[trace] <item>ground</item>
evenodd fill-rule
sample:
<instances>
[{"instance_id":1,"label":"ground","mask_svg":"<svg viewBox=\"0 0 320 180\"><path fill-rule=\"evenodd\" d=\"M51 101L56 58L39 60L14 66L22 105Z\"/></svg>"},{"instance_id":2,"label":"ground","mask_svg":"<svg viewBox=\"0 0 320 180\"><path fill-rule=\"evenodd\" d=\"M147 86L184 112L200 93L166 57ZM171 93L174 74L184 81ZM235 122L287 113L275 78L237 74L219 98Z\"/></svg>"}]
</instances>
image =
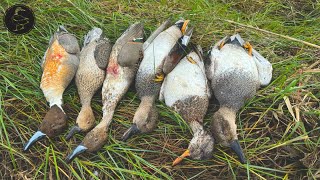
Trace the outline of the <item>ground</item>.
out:
<instances>
[{"instance_id":1,"label":"ground","mask_svg":"<svg viewBox=\"0 0 320 180\"><path fill-rule=\"evenodd\" d=\"M24 3L33 8L36 18L36 26L30 33L20 36L9 33L2 25L0 31L0 128L0 178L26 179L30 178L39 179L154 179L211 179L320 179L320 129L319 125L320 113L319 107L320 89L320 2L316 0L284 0L271 0L267 2L261 0L233 1L227 0L143 1L124 1L112 0L101 2L92 0L82 1L78 0L72 1L22 1L6 0L0 3L1 25L3 14L7 8L17 3ZM192 136L190 129L179 116L159 101L156 106L160 112L160 121L156 130L151 133L135 137L124 143L119 140L129 126L139 102L133 86L118 105L109 133L108 142L98 153L85 153L69 165L64 160L66 156L83 139L83 133L68 141L64 139L66 132L58 137L38 143L28 152L22 152L22 147L36 130L49 107L39 86L41 74L40 61L47 47L50 37L59 25L63 25L83 43L83 36L94 26L102 28L113 43L130 24L139 21L144 23L146 37L162 22L169 17L176 19L183 17L191 20L190 25L196 27L191 41L200 45L206 50L214 43L225 36L238 33L273 64L273 77L270 85L258 91L256 96L247 102L237 115L237 121L240 143L248 160L248 164L240 164L234 153L227 148L216 145L211 159L203 161L186 160L176 167L171 167L172 161L185 150ZM69 118L69 128L73 125L80 109L80 102L74 82L64 92L64 108ZM92 104L97 122L101 119L101 90L94 97ZM205 120L205 128L209 127L212 114L217 105L212 101Z\"/></svg>"}]
</instances>

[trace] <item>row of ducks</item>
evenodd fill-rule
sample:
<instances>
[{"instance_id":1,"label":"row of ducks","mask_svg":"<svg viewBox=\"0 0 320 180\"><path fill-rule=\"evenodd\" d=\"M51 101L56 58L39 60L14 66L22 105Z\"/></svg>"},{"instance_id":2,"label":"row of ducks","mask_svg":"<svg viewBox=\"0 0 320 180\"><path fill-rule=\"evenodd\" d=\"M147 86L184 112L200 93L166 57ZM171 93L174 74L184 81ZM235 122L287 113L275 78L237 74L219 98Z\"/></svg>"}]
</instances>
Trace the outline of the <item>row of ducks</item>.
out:
<instances>
[{"instance_id":1,"label":"row of ducks","mask_svg":"<svg viewBox=\"0 0 320 180\"><path fill-rule=\"evenodd\" d=\"M76 125L71 128L66 138L70 139L74 134L81 132L88 132L79 146L77 146L67 158L66 162L71 162L74 158L85 151L92 152L99 150L105 143L107 139L107 132L117 105L135 78L135 86L141 102L133 118L133 124L123 135L122 140L125 141L133 135L152 131L157 127L158 113L154 102L159 99L178 113L190 126L194 134L187 150L173 162L173 166L177 164L184 158L203 159L208 158L212 155L214 140L225 146L231 147L237 155L241 163L245 163L246 159L240 146L236 131L236 113L244 104L245 100L253 97L257 89L270 83L272 76L272 65L237 34L230 37L226 37L215 44L211 49L206 61L204 61L201 47L192 45L191 52L187 54L187 47L193 32L193 28L188 28L189 20L182 19L172 24L169 19L163 23L143 43L143 26L140 22L130 26L113 45L104 35L101 29L93 28L84 38L84 43L81 52L77 39L62 26L60 26L49 42L49 46L44 55L42 65L43 72L40 86L51 108L45 116L37 131L24 146L25 152L36 142L46 136L50 138L59 135L67 125L67 117L62 107L63 103L62 98L64 91L74 76L82 107L76 121ZM102 85L103 118L95 128L95 120L91 105L91 100L94 94ZM203 120L208 108L211 92L220 103L220 109L212 116L211 134L203 128Z\"/></svg>"}]
</instances>

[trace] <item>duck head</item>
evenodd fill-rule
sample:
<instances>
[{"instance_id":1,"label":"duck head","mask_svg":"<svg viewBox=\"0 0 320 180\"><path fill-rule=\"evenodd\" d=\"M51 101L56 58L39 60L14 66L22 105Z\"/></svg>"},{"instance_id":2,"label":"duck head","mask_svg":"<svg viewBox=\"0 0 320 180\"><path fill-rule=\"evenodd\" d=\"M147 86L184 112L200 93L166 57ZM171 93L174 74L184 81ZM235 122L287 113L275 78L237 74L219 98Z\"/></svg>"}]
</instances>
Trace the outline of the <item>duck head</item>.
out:
<instances>
[{"instance_id":1,"label":"duck head","mask_svg":"<svg viewBox=\"0 0 320 180\"><path fill-rule=\"evenodd\" d=\"M106 143L107 137L107 129L98 127L96 127L87 134L80 145L77 146L72 152L72 153L67 156L66 161L68 163L69 163L75 158L81 154L87 151L89 152L93 152L97 151Z\"/></svg>"},{"instance_id":2,"label":"duck head","mask_svg":"<svg viewBox=\"0 0 320 180\"><path fill-rule=\"evenodd\" d=\"M209 159L212 155L214 144L214 140L212 136L207 132L204 130L202 125L197 122L191 122L191 124L190 125L194 133L193 137L189 144L188 148L182 155L175 159L172 165L173 166L174 166L180 163L184 158L189 157L193 159L200 160Z\"/></svg>"},{"instance_id":3,"label":"duck head","mask_svg":"<svg viewBox=\"0 0 320 180\"><path fill-rule=\"evenodd\" d=\"M246 160L241 147L239 143L238 138L236 131L237 127L235 123L236 116L236 112L229 108L225 107L221 107L217 112L215 112L212 119L211 130L216 141L222 145L225 146L230 147L237 155L241 163L246 163Z\"/></svg>"},{"instance_id":4,"label":"duck head","mask_svg":"<svg viewBox=\"0 0 320 180\"><path fill-rule=\"evenodd\" d=\"M153 97L143 97L139 106L134 116L132 126L126 131L122 137L122 140L125 141L135 134L144 133L150 132L154 130L157 125L158 117L158 112L155 105L155 101Z\"/></svg>"},{"instance_id":5,"label":"duck head","mask_svg":"<svg viewBox=\"0 0 320 180\"><path fill-rule=\"evenodd\" d=\"M204 131L202 131L195 133L194 136L190 142L187 150L179 157L175 159L172 165L173 166L174 166L180 163L184 158L189 157L193 159L200 160L202 160L210 158L212 155L213 150L214 140L211 135Z\"/></svg>"},{"instance_id":6,"label":"duck head","mask_svg":"<svg viewBox=\"0 0 320 180\"><path fill-rule=\"evenodd\" d=\"M25 151L26 151L36 142L46 137L47 136L50 138L54 137L60 134L66 128L67 124L67 117L63 110L59 106L55 105L53 105L47 113L44 118L44 119L40 125L39 129L29 140L25 145L23 149Z\"/></svg>"}]
</instances>

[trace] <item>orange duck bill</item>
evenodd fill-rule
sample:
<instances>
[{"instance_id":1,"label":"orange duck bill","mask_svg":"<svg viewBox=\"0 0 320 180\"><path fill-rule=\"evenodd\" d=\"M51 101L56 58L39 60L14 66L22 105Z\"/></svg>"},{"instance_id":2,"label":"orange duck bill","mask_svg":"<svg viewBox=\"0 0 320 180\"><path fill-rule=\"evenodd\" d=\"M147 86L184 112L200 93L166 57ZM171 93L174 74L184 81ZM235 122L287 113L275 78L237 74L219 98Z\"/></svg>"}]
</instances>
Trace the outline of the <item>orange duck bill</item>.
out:
<instances>
[{"instance_id":1,"label":"orange duck bill","mask_svg":"<svg viewBox=\"0 0 320 180\"><path fill-rule=\"evenodd\" d=\"M184 153L173 161L172 166L174 166L178 164L185 158L190 156L190 151L188 148Z\"/></svg>"}]
</instances>

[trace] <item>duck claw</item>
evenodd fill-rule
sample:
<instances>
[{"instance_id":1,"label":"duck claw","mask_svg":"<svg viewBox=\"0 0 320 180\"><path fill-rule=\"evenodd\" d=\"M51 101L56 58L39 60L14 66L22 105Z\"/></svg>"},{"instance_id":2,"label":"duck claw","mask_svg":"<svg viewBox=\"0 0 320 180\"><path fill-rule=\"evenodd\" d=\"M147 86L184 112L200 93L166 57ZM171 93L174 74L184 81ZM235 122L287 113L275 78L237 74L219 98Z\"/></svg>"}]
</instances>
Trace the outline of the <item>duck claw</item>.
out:
<instances>
[{"instance_id":1,"label":"duck claw","mask_svg":"<svg viewBox=\"0 0 320 180\"><path fill-rule=\"evenodd\" d=\"M194 61L192 57L188 56L187 55L187 59L190 63L194 64L198 64L197 63L195 60Z\"/></svg>"},{"instance_id":2,"label":"duck claw","mask_svg":"<svg viewBox=\"0 0 320 180\"><path fill-rule=\"evenodd\" d=\"M225 44L225 43L224 39L220 44L219 47L219 49L223 49L222 48Z\"/></svg>"},{"instance_id":3,"label":"duck claw","mask_svg":"<svg viewBox=\"0 0 320 180\"><path fill-rule=\"evenodd\" d=\"M252 55L253 47L252 46L249 42L245 42L243 45L244 48L248 50L248 53L251 57Z\"/></svg>"},{"instance_id":4,"label":"duck claw","mask_svg":"<svg viewBox=\"0 0 320 180\"><path fill-rule=\"evenodd\" d=\"M162 82L164 79L164 74L162 73L158 74L157 74L154 80L156 82Z\"/></svg>"}]
</instances>

